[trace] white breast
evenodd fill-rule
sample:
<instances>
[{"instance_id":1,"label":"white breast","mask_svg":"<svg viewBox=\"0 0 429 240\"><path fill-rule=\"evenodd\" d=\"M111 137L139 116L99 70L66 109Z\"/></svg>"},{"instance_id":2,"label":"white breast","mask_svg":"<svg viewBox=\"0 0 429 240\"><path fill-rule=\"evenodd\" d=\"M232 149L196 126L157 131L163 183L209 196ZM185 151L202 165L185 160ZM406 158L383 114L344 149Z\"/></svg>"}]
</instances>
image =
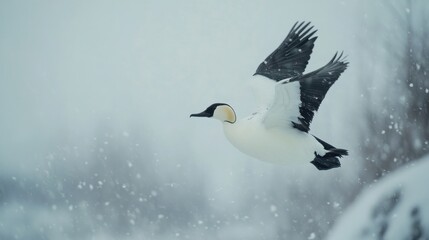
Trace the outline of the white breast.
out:
<instances>
[{"instance_id":1,"label":"white breast","mask_svg":"<svg viewBox=\"0 0 429 240\"><path fill-rule=\"evenodd\" d=\"M288 163L307 163L313 160L315 156L314 151L322 155L326 152L321 144L312 136L304 132L302 132L292 128L273 128L267 129L261 122L260 116L259 114L252 118L241 120L234 124L224 123L224 132L229 141L237 148L244 153L260 160L275 163L287 164Z\"/></svg>"}]
</instances>

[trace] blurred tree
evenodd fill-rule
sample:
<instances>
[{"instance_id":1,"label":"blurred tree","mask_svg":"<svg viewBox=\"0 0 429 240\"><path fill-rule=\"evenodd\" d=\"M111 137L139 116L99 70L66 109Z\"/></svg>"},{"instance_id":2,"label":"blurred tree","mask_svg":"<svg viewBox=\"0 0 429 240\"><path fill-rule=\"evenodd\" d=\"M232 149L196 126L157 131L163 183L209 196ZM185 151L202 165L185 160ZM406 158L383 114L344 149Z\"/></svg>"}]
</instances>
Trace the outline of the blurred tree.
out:
<instances>
[{"instance_id":1,"label":"blurred tree","mask_svg":"<svg viewBox=\"0 0 429 240\"><path fill-rule=\"evenodd\" d=\"M427 14L429 7L426 1L422 0L416 1L409 0L400 2L377 2L381 4L372 11L384 9L384 13L378 14L366 15L361 42L365 45L361 65L361 76L364 94L366 121L366 131L362 132L362 155L365 160L362 175L365 182L380 178L385 174L409 162L417 159L429 152L429 82L427 74L429 70L429 42L427 38L429 34L428 22L429 18Z\"/></svg>"}]
</instances>

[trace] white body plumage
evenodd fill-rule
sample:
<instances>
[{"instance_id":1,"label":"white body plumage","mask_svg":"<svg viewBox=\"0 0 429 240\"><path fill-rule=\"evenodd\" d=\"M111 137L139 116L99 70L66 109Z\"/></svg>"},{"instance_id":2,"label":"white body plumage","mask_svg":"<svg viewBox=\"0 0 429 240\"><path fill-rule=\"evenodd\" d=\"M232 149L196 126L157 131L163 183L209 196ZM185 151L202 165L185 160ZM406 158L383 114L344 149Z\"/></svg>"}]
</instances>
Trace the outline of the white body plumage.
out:
<instances>
[{"instance_id":1,"label":"white body plumage","mask_svg":"<svg viewBox=\"0 0 429 240\"><path fill-rule=\"evenodd\" d=\"M246 154L260 160L278 164L301 163L308 163L315 157L315 153L323 156L326 152L321 144L311 135L292 128L271 128L267 129L262 122L264 113L258 113L248 118L240 120L233 124L226 122L223 123L224 132L227 138L237 149Z\"/></svg>"}]
</instances>

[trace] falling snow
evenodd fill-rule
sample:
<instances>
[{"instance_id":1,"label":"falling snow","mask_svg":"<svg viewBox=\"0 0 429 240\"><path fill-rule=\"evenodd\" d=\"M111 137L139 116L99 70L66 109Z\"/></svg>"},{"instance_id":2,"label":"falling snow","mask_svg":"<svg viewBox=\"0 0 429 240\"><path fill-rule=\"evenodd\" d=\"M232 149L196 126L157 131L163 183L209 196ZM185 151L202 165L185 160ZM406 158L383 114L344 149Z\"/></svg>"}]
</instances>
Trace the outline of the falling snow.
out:
<instances>
[{"instance_id":1,"label":"falling snow","mask_svg":"<svg viewBox=\"0 0 429 240\"><path fill-rule=\"evenodd\" d=\"M236 3L232 1L191 3L187 2L140 1L82 5L74 1L53 3L43 0L39 3L19 4L13 1L0 1L1 88L0 189L0 239L90 239L94 240L179 239L336 239L350 239L367 233L376 235L386 226L384 239L407 234L403 239L414 239L407 233L428 233L427 221L425 175L415 173L428 167L417 160L429 153L428 110L429 85L427 75L429 64L426 39L420 38L429 34L425 26L429 4L424 0L392 2L389 6L368 0L314 2L311 9L304 3L296 2L292 12L288 2L275 1L270 4L259 2ZM234 105L240 117L255 111L256 99L246 87L256 67L286 36L289 27L304 14L318 32L306 74L325 64L338 51L346 52L350 67L332 87L314 117L310 132L337 147L348 149L350 156L343 158L341 169L319 172L310 164L291 166L274 165L253 160L231 147L222 134L222 127L209 120L190 121L188 115L213 102L224 101ZM386 203L399 202L389 215L383 211ZM400 181L394 180L401 174L407 175ZM361 205L368 197L373 200Z\"/></svg>"}]
</instances>

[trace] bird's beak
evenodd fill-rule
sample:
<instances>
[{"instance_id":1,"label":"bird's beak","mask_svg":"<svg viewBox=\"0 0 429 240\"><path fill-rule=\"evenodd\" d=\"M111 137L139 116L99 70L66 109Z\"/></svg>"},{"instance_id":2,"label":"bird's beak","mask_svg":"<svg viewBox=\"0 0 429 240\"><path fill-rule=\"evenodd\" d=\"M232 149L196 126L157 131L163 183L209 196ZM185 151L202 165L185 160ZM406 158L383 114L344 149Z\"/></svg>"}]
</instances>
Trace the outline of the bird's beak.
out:
<instances>
[{"instance_id":1,"label":"bird's beak","mask_svg":"<svg viewBox=\"0 0 429 240\"><path fill-rule=\"evenodd\" d=\"M191 114L190 117L211 117L209 113L204 111L203 112L195 114Z\"/></svg>"}]
</instances>

